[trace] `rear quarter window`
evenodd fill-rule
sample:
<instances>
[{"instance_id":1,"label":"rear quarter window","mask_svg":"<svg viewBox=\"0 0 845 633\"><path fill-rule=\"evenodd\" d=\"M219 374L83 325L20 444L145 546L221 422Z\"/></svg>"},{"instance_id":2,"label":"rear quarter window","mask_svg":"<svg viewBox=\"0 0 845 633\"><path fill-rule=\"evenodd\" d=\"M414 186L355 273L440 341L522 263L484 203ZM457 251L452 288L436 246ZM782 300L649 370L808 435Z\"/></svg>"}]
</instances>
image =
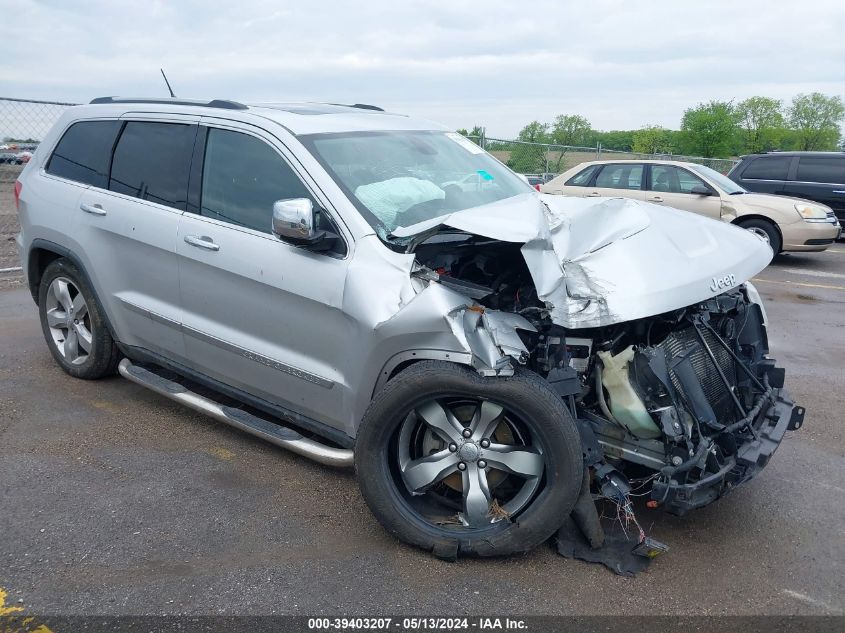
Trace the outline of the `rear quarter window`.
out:
<instances>
[{"instance_id":1,"label":"rear quarter window","mask_svg":"<svg viewBox=\"0 0 845 633\"><path fill-rule=\"evenodd\" d=\"M807 182L841 184L845 182L845 157L801 157L799 159L797 171L795 179L798 181Z\"/></svg>"},{"instance_id":2,"label":"rear quarter window","mask_svg":"<svg viewBox=\"0 0 845 633\"><path fill-rule=\"evenodd\" d=\"M770 157L762 157L754 159L742 173L741 178L746 179L771 180L786 180L788 171L792 158L788 156L772 156Z\"/></svg>"},{"instance_id":3,"label":"rear quarter window","mask_svg":"<svg viewBox=\"0 0 845 633\"><path fill-rule=\"evenodd\" d=\"M107 188L110 161L113 146L121 125L121 121L114 120L110 121L83 121L72 124L61 138L47 164L46 172L50 174L85 184L102 188Z\"/></svg>"}]
</instances>

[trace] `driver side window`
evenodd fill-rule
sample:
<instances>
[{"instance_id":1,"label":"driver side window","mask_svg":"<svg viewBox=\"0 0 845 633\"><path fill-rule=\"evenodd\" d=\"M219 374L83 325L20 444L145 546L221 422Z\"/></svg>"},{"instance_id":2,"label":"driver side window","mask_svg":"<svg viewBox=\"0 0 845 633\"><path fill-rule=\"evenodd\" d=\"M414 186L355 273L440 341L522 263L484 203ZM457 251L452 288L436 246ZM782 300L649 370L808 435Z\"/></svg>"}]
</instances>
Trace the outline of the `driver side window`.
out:
<instances>
[{"instance_id":1,"label":"driver side window","mask_svg":"<svg viewBox=\"0 0 845 633\"><path fill-rule=\"evenodd\" d=\"M651 168L651 190L659 192L672 193L690 194L693 188L698 187L709 188L703 181L688 171L675 166L655 164Z\"/></svg>"}]
</instances>

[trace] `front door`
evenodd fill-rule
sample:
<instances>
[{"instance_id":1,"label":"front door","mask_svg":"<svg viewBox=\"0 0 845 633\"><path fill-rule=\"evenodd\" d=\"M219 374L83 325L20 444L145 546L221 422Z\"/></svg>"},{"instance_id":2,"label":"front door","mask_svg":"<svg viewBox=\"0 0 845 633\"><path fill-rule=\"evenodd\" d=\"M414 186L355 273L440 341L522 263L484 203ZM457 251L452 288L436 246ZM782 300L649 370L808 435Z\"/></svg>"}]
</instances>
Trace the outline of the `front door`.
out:
<instances>
[{"instance_id":1,"label":"front door","mask_svg":"<svg viewBox=\"0 0 845 633\"><path fill-rule=\"evenodd\" d=\"M717 192L710 186L690 171L674 165L658 164L650 164L650 185L649 190L645 192L645 200L651 202L699 214L715 219L721 219L721 199ZM709 191L709 195L691 192L696 187Z\"/></svg>"},{"instance_id":2,"label":"front door","mask_svg":"<svg viewBox=\"0 0 845 633\"><path fill-rule=\"evenodd\" d=\"M197 190L198 200L181 219L176 248L178 256L185 343L190 366L198 372L274 404L280 405L325 423L342 418L342 387L345 380L339 361L352 328L340 310L347 267L346 248L342 241L334 252L313 252L282 242L271 233L272 204L279 199L310 198L317 209L320 204L270 139L234 126L201 128L190 190Z\"/></svg>"}]
</instances>

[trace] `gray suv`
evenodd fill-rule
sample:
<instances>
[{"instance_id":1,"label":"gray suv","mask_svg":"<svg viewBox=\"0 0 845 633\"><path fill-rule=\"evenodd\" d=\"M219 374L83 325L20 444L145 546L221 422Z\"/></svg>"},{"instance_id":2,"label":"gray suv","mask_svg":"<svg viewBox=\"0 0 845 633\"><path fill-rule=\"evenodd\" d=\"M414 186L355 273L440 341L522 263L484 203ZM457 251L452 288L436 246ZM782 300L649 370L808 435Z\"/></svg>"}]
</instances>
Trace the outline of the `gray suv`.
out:
<instances>
[{"instance_id":1,"label":"gray suv","mask_svg":"<svg viewBox=\"0 0 845 633\"><path fill-rule=\"evenodd\" d=\"M325 465L355 466L363 495L378 520L397 537L447 558L524 552L553 535L578 502L577 523L595 537L596 516L591 490L630 511L631 478L650 490L653 504L679 514L704 505L758 473L788 431L800 427L804 415L783 390L784 373L768 355L766 312L750 280L773 257L767 243L747 231L709 219L619 197L583 199L540 195L480 147L435 124L361 105L289 104L245 105L234 102L102 98L65 112L23 171L15 189L22 230L16 241L48 346L59 365L72 376L89 380L115 374Z\"/></svg>"}]
</instances>

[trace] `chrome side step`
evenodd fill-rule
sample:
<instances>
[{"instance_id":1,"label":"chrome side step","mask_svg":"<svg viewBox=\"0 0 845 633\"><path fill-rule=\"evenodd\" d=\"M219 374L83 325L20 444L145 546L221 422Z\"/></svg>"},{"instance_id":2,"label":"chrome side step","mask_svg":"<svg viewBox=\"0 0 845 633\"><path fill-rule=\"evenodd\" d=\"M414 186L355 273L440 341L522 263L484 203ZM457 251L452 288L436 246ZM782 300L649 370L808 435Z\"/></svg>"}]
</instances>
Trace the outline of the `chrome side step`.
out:
<instances>
[{"instance_id":1,"label":"chrome side step","mask_svg":"<svg viewBox=\"0 0 845 633\"><path fill-rule=\"evenodd\" d=\"M123 359L118 366L119 374L129 380L168 398L234 427L298 454L325 465L339 467L352 467L353 459L353 450L333 448L304 437L295 431L236 408L224 406L210 399L188 390L185 386L167 379L139 366L134 365L127 359Z\"/></svg>"}]
</instances>

